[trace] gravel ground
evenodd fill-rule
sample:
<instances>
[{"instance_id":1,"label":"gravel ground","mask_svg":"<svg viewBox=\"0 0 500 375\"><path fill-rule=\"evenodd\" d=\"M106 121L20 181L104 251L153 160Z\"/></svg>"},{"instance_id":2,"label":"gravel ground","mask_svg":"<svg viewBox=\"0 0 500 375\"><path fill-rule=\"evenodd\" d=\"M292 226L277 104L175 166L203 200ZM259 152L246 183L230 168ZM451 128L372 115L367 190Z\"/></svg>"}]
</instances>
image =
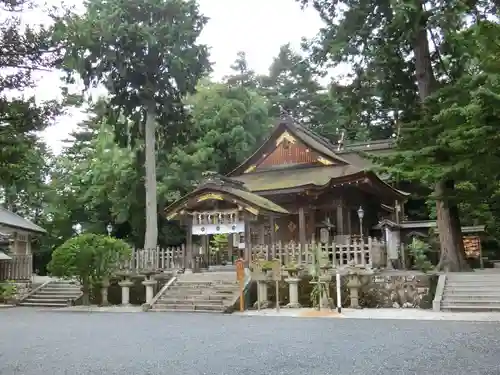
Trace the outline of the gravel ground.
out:
<instances>
[{"instance_id":1,"label":"gravel ground","mask_svg":"<svg viewBox=\"0 0 500 375\"><path fill-rule=\"evenodd\" d=\"M283 374L290 375L367 374L372 375L401 374L500 375L500 324L444 321L377 320L285 318L199 314L153 313L107 313L51 312L17 308L0 310L0 375L7 375L95 375L188 375L209 374L218 375Z\"/></svg>"}]
</instances>

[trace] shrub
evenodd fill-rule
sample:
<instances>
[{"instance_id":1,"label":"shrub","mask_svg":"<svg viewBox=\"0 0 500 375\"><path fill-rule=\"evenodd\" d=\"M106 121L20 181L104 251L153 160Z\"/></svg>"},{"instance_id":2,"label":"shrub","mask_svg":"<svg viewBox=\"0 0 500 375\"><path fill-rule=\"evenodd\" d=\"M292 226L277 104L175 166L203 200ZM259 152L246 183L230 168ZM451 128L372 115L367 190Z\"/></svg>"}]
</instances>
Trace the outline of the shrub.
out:
<instances>
[{"instance_id":1,"label":"shrub","mask_svg":"<svg viewBox=\"0 0 500 375\"><path fill-rule=\"evenodd\" d=\"M9 281L4 282L0 283L0 303L8 302L10 300L15 296L17 290L16 286L13 282Z\"/></svg>"},{"instance_id":2,"label":"shrub","mask_svg":"<svg viewBox=\"0 0 500 375\"><path fill-rule=\"evenodd\" d=\"M49 262L48 269L51 274L58 277L69 278L77 278L82 285L83 299L83 304L89 304L89 297L92 284L98 283L107 278L111 277L123 261L130 259L131 253L131 249L129 245L122 240L107 236L94 234L90 233L86 233L72 238L68 240L53 252L51 261Z\"/></svg>"}]
</instances>

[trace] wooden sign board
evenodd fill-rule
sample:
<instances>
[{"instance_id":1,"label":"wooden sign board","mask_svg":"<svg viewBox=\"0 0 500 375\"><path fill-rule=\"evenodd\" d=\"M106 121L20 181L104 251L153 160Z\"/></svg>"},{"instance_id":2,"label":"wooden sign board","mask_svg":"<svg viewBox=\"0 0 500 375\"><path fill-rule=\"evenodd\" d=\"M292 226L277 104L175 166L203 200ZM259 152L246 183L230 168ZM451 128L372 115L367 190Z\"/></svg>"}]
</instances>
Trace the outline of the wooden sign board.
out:
<instances>
[{"instance_id":1,"label":"wooden sign board","mask_svg":"<svg viewBox=\"0 0 500 375\"><path fill-rule=\"evenodd\" d=\"M479 258L480 256L481 245L480 238L477 236L468 236L463 238L463 241L465 250L465 254L467 258Z\"/></svg>"},{"instance_id":2,"label":"wooden sign board","mask_svg":"<svg viewBox=\"0 0 500 375\"><path fill-rule=\"evenodd\" d=\"M279 260L275 260L277 261L273 261L272 270L272 277L274 281L278 281L281 280L282 275L281 274L281 264Z\"/></svg>"},{"instance_id":3,"label":"wooden sign board","mask_svg":"<svg viewBox=\"0 0 500 375\"><path fill-rule=\"evenodd\" d=\"M258 262L251 262L250 267L250 271L252 280L257 281L262 281L266 280L266 275L262 268L261 264Z\"/></svg>"},{"instance_id":4,"label":"wooden sign board","mask_svg":"<svg viewBox=\"0 0 500 375\"><path fill-rule=\"evenodd\" d=\"M241 283L244 279L245 276L244 271L244 263L242 259L238 259L235 263L236 267L237 280Z\"/></svg>"}]
</instances>

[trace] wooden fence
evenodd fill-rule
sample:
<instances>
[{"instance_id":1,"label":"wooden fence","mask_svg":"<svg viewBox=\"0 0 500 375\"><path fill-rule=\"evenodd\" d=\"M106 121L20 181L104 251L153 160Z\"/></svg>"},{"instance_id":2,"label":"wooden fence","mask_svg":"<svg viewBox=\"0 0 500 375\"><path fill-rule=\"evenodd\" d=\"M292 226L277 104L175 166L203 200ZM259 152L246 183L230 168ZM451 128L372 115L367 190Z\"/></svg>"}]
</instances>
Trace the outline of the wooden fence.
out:
<instances>
[{"instance_id":1,"label":"wooden fence","mask_svg":"<svg viewBox=\"0 0 500 375\"><path fill-rule=\"evenodd\" d=\"M285 243L277 243L273 245L253 245L251 255L253 259L259 256L269 260L274 259L280 259L283 265L294 261L301 265L308 265L313 264L315 249L319 248L325 254L335 267L339 266L354 265L373 266L373 263L380 263L384 257L385 249L385 244L377 239L369 237L364 241L356 240L347 240L344 244L334 243L335 242L325 244L317 243L306 243L302 251L300 244L295 242Z\"/></svg>"},{"instance_id":2,"label":"wooden fence","mask_svg":"<svg viewBox=\"0 0 500 375\"><path fill-rule=\"evenodd\" d=\"M184 268L185 256L185 250L184 245L181 246L164 248L142 249L133 249L131 260L123 263L121 268L132 271L151 270L167 270Z\"/></svg>"},{"instance_id":3,"label":"wooden fence","mask_svg":"<svg viewBox=\"0 0 500 375\"><path fill-rule=\"evenodd\" d=\"M32 254L26 255L16 255L8 254L12 259L8 260L4 260L0 261L0 281L11 280L16 281L20 281L31 280L32 275L33 271L33 258Z\"/></svg>"}]
</instances>

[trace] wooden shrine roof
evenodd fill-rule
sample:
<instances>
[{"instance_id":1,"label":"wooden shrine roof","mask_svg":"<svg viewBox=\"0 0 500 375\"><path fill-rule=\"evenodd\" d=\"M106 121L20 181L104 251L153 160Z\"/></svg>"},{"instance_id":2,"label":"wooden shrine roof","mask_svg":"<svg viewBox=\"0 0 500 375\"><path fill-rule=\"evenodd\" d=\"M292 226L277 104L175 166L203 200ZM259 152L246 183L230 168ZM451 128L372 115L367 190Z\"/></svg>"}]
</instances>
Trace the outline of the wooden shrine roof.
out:
<instances>
[{"instance_id":1,"label":"wooden shrine roof","mask_svg":"<svg viewBox=\"0 0 500 375\"><path fill-rule=\"evenodd\" d=\"M240 182L219 176L215 176L209 178L196 189L170 205L165 209L165 213L168 219L172 219L185 210L190 210L201 203L209 200L230 202L235 205L254 213L261 211L268 213L281 214L290 214L287 210L264 197L250 191Z\"/></svg>"},{"instance_id":2,"label":"wooden shrine roof","mask_svg":"<svg viewBox=\"0 0 500 375\"><path fill-rule=\"evenodd\" d=\"M333 185L339 185L355 183L368 183L378 188L402 198L407 197L409 194L392 187L380 179L375 173L361 169L352 165L339 165L337 166L330 166L309 168L267 171L263 172L248 173L231 179L242 182L250 191L259 193L297 188L326 188Z\"/></svg>"}]
</instances>

